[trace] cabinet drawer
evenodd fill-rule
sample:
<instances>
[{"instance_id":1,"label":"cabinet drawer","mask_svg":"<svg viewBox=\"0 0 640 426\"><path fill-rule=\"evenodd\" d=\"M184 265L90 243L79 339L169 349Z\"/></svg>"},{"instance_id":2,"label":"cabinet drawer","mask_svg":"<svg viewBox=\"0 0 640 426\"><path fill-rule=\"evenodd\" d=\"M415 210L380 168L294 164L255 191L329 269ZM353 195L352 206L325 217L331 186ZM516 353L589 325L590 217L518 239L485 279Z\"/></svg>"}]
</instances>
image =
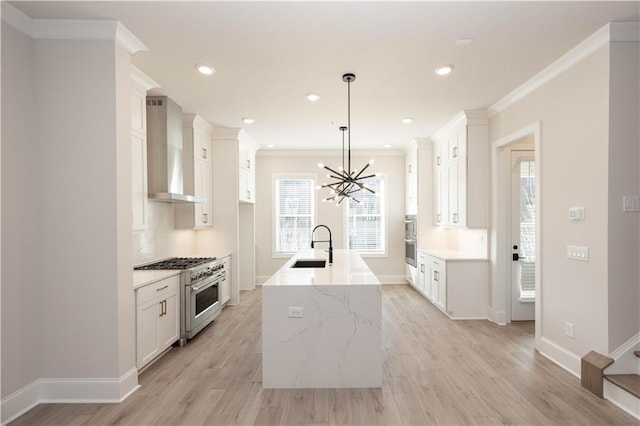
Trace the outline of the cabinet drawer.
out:
<instances>
[{"instance_id":1,"label":"cabinet drawer","mask_svg":"<svg viewBox=\"0 0 640 426\"><path fill-rule=\"evenodd\" d=\"M140 288L136 290L136 305L141 305L150 301L158 297L163 296L169 292L174 291L178 291L180 283L180 275L176 275Z\"/></svg>"}]
</instances>

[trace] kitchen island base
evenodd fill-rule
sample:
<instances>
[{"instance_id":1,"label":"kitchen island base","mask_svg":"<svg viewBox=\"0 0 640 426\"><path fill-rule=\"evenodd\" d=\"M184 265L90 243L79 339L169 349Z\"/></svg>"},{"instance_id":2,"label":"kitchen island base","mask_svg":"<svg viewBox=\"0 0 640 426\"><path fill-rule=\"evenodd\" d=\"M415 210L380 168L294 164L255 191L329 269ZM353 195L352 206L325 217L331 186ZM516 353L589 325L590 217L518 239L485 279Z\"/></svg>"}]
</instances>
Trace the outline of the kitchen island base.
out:
<instances>
[{"instance_id":1,"label":"kitchen island base","mask_svg":"<svg viewBox=\"0 0 640 426\"><path fill-rule=\"evenodd\" d=\"M345 250L339 250L334 265L323 268L309 268L304 271L288 268L297 259L305 258L298 255L263 285L262 315L263 319L263 388L373 388L382 386L381 303L381 288L379 282L358 255Z\"/></svg>"}]
</instances>

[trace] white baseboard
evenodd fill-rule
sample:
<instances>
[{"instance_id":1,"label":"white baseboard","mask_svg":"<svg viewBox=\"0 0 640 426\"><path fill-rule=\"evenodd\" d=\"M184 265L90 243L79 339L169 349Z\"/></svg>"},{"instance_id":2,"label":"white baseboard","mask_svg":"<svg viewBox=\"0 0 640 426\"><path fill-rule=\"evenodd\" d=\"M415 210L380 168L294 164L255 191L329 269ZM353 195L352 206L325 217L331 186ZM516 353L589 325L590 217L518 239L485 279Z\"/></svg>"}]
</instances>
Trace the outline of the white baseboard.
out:
<instances>
[{"instance_id":1,"label":"white baseboard","mask_svg":"<svg viewBox=\"0 0 640 426\"><path fill-rule=\"evenodd\" d=\"M506 319L506 311L502 310L496 311L494 311L492 307L488 307L487 315L487 319L491 322L492 322L498 325L505 325L507 324Z\"/></svg>"},{"instance_id":2,"label":"white baseboard","mask_svg":"<svg viewBox=\"0 0 640 426\"><path fill-rule=\"evenodd\" d=\"M544 356L549 359L575 376L580 378L581 361L580 357L548 339L543 336L540 340L540 347L536 349Z\"/></svg>"},{"instance_id":3,"label":"white baseboard","mask_svg":"<svg viewBox=\"0 0 640 426\"><path fill-rule=\"evenodd\" d=\"M615 361L612 365L606 369L605 374L640 374L640 360L633 352L640 349L640 332L632 337L618 348L608 355Z\"/></svg>"},{"instance_id":4,"label":"white baseboard","mask_svg":"<svg viewBox=\"0 0 640 426\"><path fill-rule=\"evenodd\" d=\"M44 378L36 380L21 389L2 399L1 404L1 424L6 424L25 413L40 403L120 403L139 388L138 382L137 369L134 367L119 378L55 379Z\"/></svg>"},{"instance_id":5,"label":"white baseboard","mask_svg":"<svg viewBox=\"0 0 640 426\"><path fill-rule=\"evenodd\" d=\"M604 398L634 417L640 420L640 400L630 393L606 380L604 380L603 394Z\"/></svg>"}]
</instances>

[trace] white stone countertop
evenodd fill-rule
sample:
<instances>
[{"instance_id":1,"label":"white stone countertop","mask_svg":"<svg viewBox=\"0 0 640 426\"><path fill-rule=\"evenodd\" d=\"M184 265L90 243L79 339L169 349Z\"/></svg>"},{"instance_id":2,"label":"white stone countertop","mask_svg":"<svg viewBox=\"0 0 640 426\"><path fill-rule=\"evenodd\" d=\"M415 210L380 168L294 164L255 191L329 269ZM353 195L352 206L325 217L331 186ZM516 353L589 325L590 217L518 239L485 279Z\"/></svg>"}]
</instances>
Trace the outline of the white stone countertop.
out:
<instances>
[{"instance_id":1,"label":"white stone countertop","mask_svg":"<svg viewBox=\"0 0 640 426\"><path fill-rule=\"evenodd\" d=\"M442 260L449 261L488 261L487 257L480 256L452 250L426 249L418 248L417 250Z\"/></svg>"},{"instance_id":2,"label":"white stone countertop","mask_svg":"<svg viewBox=\"0 0 640 426\"><path fill-rule=\"evenodd\" d=\"M133 286L134 290L161 280L168 278L172 276L178 275L182 272L179 270L133 270Z\"/></svg>"},{"instance_id":3,"label":"white stone countertop","mask_svg":"<svg viewBox=\"0 0 640 426\"><path fill-rule=\"evenodd\" d=\"M305 249L299 251L262 285L265 286L302 286L361 285L380 285L380 282L357 252L344 249L334 249L333 254L334 264L328 264L328 253L322 249ZM327 260L325 268L291 268L292 263L300 259L318 259Z\"/></svg>"}]
</instances>

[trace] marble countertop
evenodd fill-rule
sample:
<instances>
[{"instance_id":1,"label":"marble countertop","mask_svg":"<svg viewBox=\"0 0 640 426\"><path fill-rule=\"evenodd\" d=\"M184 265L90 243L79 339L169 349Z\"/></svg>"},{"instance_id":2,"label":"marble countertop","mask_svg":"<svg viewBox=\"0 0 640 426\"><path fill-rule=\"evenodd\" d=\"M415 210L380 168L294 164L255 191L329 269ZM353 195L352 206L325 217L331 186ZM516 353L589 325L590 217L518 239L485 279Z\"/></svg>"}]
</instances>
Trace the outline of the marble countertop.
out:
<instances>
[{"instance_id":1,"label":"marble countertop","mask_svg":"<svg viewBox=\"0 0 640 426\"><path fill-rule=\"evenodd\" d=\"M326 264L325 268L290 268L296 260L305 259L321 259L328 260L328 253L321 249L305 249L300 251L289 260L273 275L265 282L262 286L302 286L313 285L317 286L346 285L380 285L379 281L361 257L355 251L340 249L333 252L334 261L333 265Z\"/></svg>"},{"instance_id":2,"label":"marble countertop","mask_svg":"<svg viewBox=\"0 0 640 426\"><path fill-rule=\"evenodd\" d=\"M480 256L452 250L426 249L418 248L417 250L437 258L447 261L488 261L487 257Z\"/></svg>"},{"instance_id":3,"label":"marble countertop","mask_svg":"<svg viewBox=\"0 0 640 426\"><path fill-rule=\"evenodd\" d=\"M179 270L133 270L133 286L134 290L164 279L168 278L172 276L178 275L182 272Z\"/></svg>"}]
</instances>

